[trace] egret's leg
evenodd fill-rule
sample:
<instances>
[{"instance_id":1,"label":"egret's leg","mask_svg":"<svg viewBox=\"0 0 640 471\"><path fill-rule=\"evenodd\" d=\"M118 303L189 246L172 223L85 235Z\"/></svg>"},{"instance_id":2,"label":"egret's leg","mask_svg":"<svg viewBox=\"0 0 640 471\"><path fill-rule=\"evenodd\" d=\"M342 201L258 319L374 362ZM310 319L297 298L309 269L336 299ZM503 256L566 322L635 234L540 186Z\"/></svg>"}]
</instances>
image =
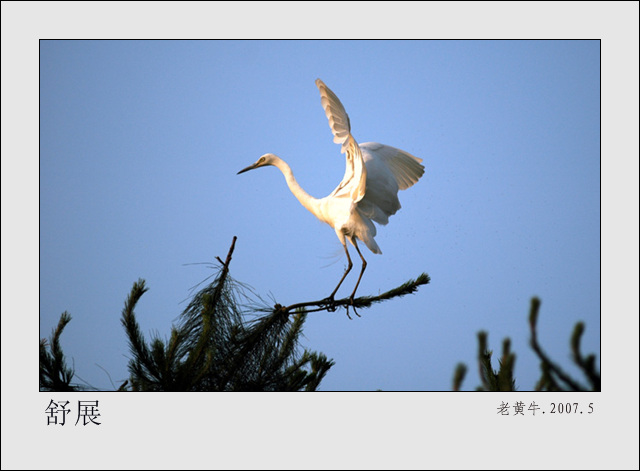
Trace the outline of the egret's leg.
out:
<instances>
[{"instance_id":1,"label":"egret's leg","mask_svg":"<svg viewBox=\"0 0 640 471\"><path fill-rule=\"evenodd\" d=\"M359 249L355 238L352 239L353 244L357 251L362 261L362 266L359 277L357 281L353 292L350 297L350 300L354 311L357 316L360 317L355 308L355 306L353 306L353 302L355 295L363 274L366 268L367 263ZM347 309L347 316L348 314L348 307Z\"/></svg>"},{"instance_id":2,"label":"egret's leg","mask_svg":"<svg viewBox=\"0 0 640 471\"><path fill-rule=\"evenodd\" d=\"M353 264L350 257L346 244L343 245L347 258L348 262L348 266L338 284L334 290L331 294L328 299L333 300L336 293L347 275L352 268Z\"/></svg>"},{"instance_id":3,"label":"egret's leg","mask_svg":"<svg viewBox=\"0 0 640 471\"><path fill-rule=\"evenodd\" d=\"M362 254L360 251L355 238L353 238L353 243L362 261L362 268L358 279L353 292L351 295L351 300L353 301L355 294L367 265L367 263Z\"/></svg>"}]
</instances>

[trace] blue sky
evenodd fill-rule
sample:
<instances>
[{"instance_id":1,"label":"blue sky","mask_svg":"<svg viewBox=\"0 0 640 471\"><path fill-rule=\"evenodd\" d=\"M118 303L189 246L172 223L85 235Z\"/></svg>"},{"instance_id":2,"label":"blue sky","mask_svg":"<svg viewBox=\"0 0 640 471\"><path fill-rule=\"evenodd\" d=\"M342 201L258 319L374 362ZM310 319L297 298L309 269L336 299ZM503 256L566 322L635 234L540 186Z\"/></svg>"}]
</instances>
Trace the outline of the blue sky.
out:
<instances>
[{"instance_id":1,"label":"blue sky","mask_svg":"<svg viewBox=\"0 0 640 471\"><path fill-rule=\"evenodd\" d=\"M343 176L345 159L333 141L314 81L320 77L340 98L349 114L354 137L360 142L375 141L403 149L423 159L426 172L417 185L399 194L403 208L377 233L382 255L363 252L369 264L358 293L376 295L426 271L433 281L413 295L374 306L352 322L341 312L311 314L305 326L303 346L324 353L337 362L321 385L323 390L450 390L454 368L459 361L470 366L464 389L474 389L479 383L476 371L476 332L486 330L497 361L502 340L510 336L517 356L516 375L518 389L532 390L538 377L538 361L528 347L528 309L531 296L542 298L539 337L546 351L571 372L568 341L576 321L586 322L583 349L600 357L600 45L599 41L41 41L40 47L40 336L47 336L65 309L73 316L62 343L80 378L99 389L112 389L106 370L117 385L127 378L128 349L119 314L133 281L144 277L150 289L138 304L137 315L144 332L165 335L186 304L190 288L212 273L206 266L190 264L224 258L234 235L238 237L230 273L262 296L286 305L327 296L340 278L346 262L333 229L317 221L292 196L277 169L268 168L241 175L235 173L269 151L288 161L301 185L314 197L327 196ZM347 295L358 277L355 269L338 294Z\"/></svg>"}]
</instances>

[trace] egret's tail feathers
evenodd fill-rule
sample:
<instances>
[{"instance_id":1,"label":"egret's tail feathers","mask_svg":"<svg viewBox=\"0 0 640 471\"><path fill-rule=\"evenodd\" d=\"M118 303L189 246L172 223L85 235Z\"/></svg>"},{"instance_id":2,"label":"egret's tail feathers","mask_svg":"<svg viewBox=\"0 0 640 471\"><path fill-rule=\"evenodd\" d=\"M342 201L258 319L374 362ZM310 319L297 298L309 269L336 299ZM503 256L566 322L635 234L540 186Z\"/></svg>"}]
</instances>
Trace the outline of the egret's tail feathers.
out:
<instances>
[{"instance_id":1,"label":"egret's tail feathers","mask_svg":"<svg viewBox=\"0 0 640 471\"><path fill-rule=\"evenodd\" d=\"M373 253L378 254L382 253L374 238L377 232L376 228L371 219L364 217L358 209L353 214L353 215L357 222L356 237L363 242ZM355 217L357 214L357 220Z\"/></svg>"},{"instance_id":2,"label":"egret's tail feathers","mask_svg":"<svg viewBox=\"0 0 640 471\"><path fill-rule=\"evenodd\" d=\"M376 242L373 238L369 238L369 239L363 241L365 244L370 250L372 252L375 254L382 254L381 250Z\"/></svg>"}]
</instances>

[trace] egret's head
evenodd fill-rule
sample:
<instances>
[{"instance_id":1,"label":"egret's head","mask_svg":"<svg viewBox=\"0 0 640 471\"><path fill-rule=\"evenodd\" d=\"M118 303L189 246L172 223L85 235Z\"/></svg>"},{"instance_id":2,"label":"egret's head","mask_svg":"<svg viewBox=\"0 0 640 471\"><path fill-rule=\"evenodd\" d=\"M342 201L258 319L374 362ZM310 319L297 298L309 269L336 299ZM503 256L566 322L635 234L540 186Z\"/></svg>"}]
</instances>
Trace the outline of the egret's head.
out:
<instances>
[{"instance_id":1,"label":"egret's head","mask_svg":"<svg viewBox=\"0 0 640 471\"><path fill-rule=\"evenodd\" d=\"M273 161L279 158L272 153L267 153L262 156L253 164L245 168L237 173L240 174L253 169L270 165L274 165Z\"/></svg>"}]
</instances>

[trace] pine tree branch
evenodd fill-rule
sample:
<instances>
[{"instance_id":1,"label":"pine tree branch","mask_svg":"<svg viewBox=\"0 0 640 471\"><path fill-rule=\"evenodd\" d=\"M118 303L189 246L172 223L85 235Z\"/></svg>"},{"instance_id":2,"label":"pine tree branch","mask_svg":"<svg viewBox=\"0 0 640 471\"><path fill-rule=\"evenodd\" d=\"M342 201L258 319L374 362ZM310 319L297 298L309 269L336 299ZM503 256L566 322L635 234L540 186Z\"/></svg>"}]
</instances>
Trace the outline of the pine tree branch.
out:
<instances>
[{"instance_id":1,"label":"pine tree branch","mask_svg":"<svg viewBox=\"0 0 640 471\"><path fill-rule=\"evenodd\" d=\"M454 373L453 386L452 391L459 391L467 371L466 365L462 363L459 363L456 368Z\"/></svg>"},{"instance_id":2,"label":"pine tree branch","mask_svg":"<svg viewBox=\"0 0 640 471\"><path fill-rule=\"evenodd\" d=\"M74 370L67 367L66 363L60 342L60 337L65 327L71 320L71 316L65 311L61 315L58 325L53 331L51 336L49 345L51 353L46 350L47 342L44 338L40 340L39 353L40 364L39 373L40 388L44 390L57 391L74 391L78 389L70 384L75 373Z\"/></svg>"},{"instance_id":3,"label":"pine tree branch","mask_svg":"<svg viewBox=\"0 0 640 471\"><path fill-rule=\"evenodd\" d=\"M237 236L233 236L232 243L226 258L225 262L222 263L223 266L219 276L219 281L217 285L213 295L213 299L214 303L217 303L221 296L226 279L229 271L229 267L237 238ZM221 258L217 257L216 258L221 262Z\"/></svg>"},{"instance_id":4,"label":"pine tree branch","mask_svg":"<svg viewBox=\"0 0 640 471\"><path fill-rule=\"evenodd\" d=\"M131 291L126 301L122 313L121 322L125 329L129 340L130 351L135 359L132 359L129 366L131 373L139 377L146 377L143 370L145 370L158 380L159 373L154 363L146 342L135 317L134 309L141 296L149 289L145 285L145 280L139 279L133 286Z\"/></svg>"},{"instance_id":5,"label":"pine tree branch","mask_svg":"<svg viewBox=\"0 0 640 471\"><path fill-rule=\"evenodd\" d=\"M348 311L348 307L359 308L367 308L376 303L403 296L414 293L420 285L424 285L430 283L430 277L425 273L423 273L414 280L410 280L399 286L377 296L364 296L352 299L348 297L341 299L330 301L326 298L321 300L296 303L285 307L279 304L274 305L274 312L279 312L284 315L301 308L305 308L305 313L324 311L334 311L338 307L345 307ZM306 309L312 306L317 306L312 309Z\"/></svg>"},{"instance_id":6,"label":"pine tree branch","mask_svg":"<svg viewBox=\"0 0 640 471\"><path fill-rule=\"evenodd\" d=\"M306 391L316 391L321 381L329 370L335 363L333 360L329 360L323 353L318 354L314 352L310 354L311 372L307 377L308 382L305 388Z\"/></svg>"},{"instance_id":7,"label":"pine tree branch","mask_svg":"<svg viewBox=\"0 0 640 471\"><path fill-rule=\"evenodd\" d=\"M512 353L510 349L511 342L509 338L505 338L503 342L503 354L501 359L499 362L500 365L498 375L498 382L501 391L515 391L515 380L513 379L515 362L515 354Z\"/></svg>"},{"instance_id":8,"label":"pine tree branch","mask_svg":"<svg viewBox=\"0 0 640 471\"><path fill-rule=\"evenodd\" d=\"M585 358L582 355L580 351L581 338L585 330L585 326L583 322L578 322L575 326L571 340L571 344L574 361L586 375L595 391L601 391L601 379L599 374L595 370L595 355L590 355Z\"/></svg>"},{"instance_id":9,"label":"pine tree branch","mask_svg":"<svg viewBox=\"0 0 640 471\"><path fill-rule=\"evenodd\" d=\"M547 374L549 379L555 384L555 382L551 376L554 375L570 387L570 389L574 391L583 391L587 389L575 381L567 374L544 353L538 342L536 326L540 302L539 298L535 297L531 299L531 305L529 319L531 334L531 338L530 343L532 348L541 360L543 364L548 368Z\"/></svg>"},{"instance_id":10,"label":"pine tree branch","mask_svg":"<svg viewBox=\"0 0 640 471\"><path fill-rule=\"evenodd\" d=\"M487 345L487 338L488 334L484 330L477 333L478 341L478 355L479 375L482 385L479 390L491 391L492 386L490 382L491 380L493 371L491 365L491 361L492 351L488 350Z\"/></svg>"}]
</instances>

